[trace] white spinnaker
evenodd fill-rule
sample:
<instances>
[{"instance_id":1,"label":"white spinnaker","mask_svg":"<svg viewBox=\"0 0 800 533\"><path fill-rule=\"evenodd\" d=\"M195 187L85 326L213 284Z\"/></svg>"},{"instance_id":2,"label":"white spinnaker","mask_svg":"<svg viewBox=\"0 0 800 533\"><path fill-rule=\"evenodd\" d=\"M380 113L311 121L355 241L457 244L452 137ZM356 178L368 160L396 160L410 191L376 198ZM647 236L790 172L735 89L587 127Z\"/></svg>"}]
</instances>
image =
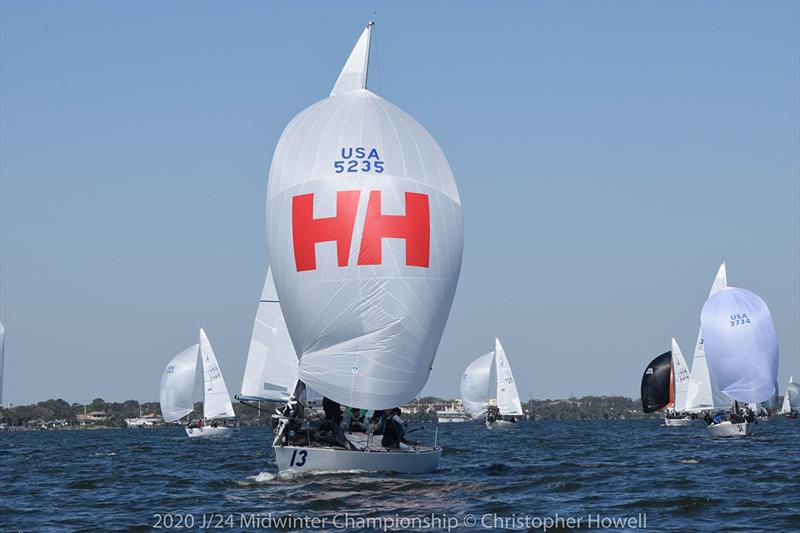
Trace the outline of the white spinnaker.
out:
<instances>
[{"instance_id":1,"label":"white spinnaker","mask_svg":"<svg viewBox=\"0 0 800 533\"><path fill-rule=\"evenodd\" d=\"M456 185L445 156L432 136L408 114L361 86L338 83L333 95L300 112L284 130L272 160L267 197L269 256L283 313L296 351L300 357L299 378L310 387L341 404L370 409L384 409L401 405L416 396L427 380L453 300L461 266L463 239L461 204ZM361 36L352 55L366 54L370 40ZM329 220L314 225L311 218Z\"/></svg>"},{"instance_id":2,"label":"white spinnaker","mask_svg":"<svg viewBox=\"0 0 800 533\"><path fill-rule=\"evenodd\" d=\"M298 360L282 312L274 282L271 269L268 268L267 276L263 289L254 324L240 396L249 399L286 401L293 390L298 371Z\"/></svg>"},{"instance_id":3,"label":"white spinnaker","mask_svg":"<svg viewBox=\"0 0 800 533\"><path fill-rule=\"evenodd\" d=\"M2 322L0 322L0 405L2 405L3 397L3 390L4 368L4 355L5 333L5 328Z\"/></svg>"},{"instance_id":4,"label":"white spinnaker","mask_svg":"<svg viewBox=\"0 0 800 533\"><path fill-rule=\"evenodd\" d=\"M500 415L514 415L518 416L523 414L519 396L510 365L499 339L496 339L495 354L497 386L497 405Z\"/></svg>"},{"instance_id":5,"label":"white spinnaker","mask_svg":"<svg viewBox=\"0 0 800 533\"><path fill-rule=\"evenodd\" d=\"M706 410L713 410L728 407L731 401L722 394L714 382L709 372L704 347L704 341L702 328L699 329L691 370L691 379L688 390L686 410L696 412ZM727 279L726 266L724 261L719 268L708 297L712 296L721 289L727 287Z\"/></svg>"},{"instance_id":6,"label":"white spinnaker","mask_svg":"<svg viewBox=\"0 0 800 533\"><path fill-rule=\"evenodd\" d=\"M494 350L475 359L465 370L460 385L461 400L465 410L472 418L477 419L482 417L486 414L490 393L491 379L491 372L494 359Z\"/></svg>"},{"instance_id":7,"label":"white spinnaker","mask_svg":"<svg viewBox=\"0 0 800 533\"><path fill-rule=\"evenodd\" d=\"M197 370L199 344L195 344L179 353L171 359L162 375L160 387L160 403L162 415L165 422L173 422L189 414L193 409L195 393L195 381Z\"/></svg>"},{"instance_id":8,"label":"white spinnaker","mask_svg":"<svg viewBox=\"0 0 800 533\"><path fill-rule=\"evenodd\" d=\"M790 377L790 381L787 387L786 394L787 399L788 397L790 410L796 411L800 411L800 385L796 384Z\"/></svg>"},{"instance_id":9,"label":"white spinnaker","mask_svg":"<svg viewBox=\"0 0 800 533\"><path fill-rule=\"evenodd\" d=\"M770 312L765 302L753 292L735 287L728 287L719 291L707 300L701 312L701 325L704 333L705 347L710 372L714 381L727 396L744 403L768 401L771 396L777 376L779 357L778 338Z\"/></svg>"},{"instance_id":10,"label":"white spinnaker","mask_svg":"<svg viewBox=\"0 0 800 533\"><path fill-rule=\"evenodd\" d=\"M690 380L690 373L686 362L683 356L679 346L675 338L672 338L672 348L671 346L673 369L674 395L674 407L675 411L682 412L686 410L687 406L687 398Z\"/></svg>"},{"instance_id":11,"label":"white spinnaker","mask_svg":"<svg viewBox=\"0 0 800 533\"><path fill-rule=\"evenodd\" d=\"M199 334L200 338L200 356L203 367L203 407L205 419L231 418L235 417L229 394L216 358L209 341L202 327Z\"/></svg>"}]
</instances>

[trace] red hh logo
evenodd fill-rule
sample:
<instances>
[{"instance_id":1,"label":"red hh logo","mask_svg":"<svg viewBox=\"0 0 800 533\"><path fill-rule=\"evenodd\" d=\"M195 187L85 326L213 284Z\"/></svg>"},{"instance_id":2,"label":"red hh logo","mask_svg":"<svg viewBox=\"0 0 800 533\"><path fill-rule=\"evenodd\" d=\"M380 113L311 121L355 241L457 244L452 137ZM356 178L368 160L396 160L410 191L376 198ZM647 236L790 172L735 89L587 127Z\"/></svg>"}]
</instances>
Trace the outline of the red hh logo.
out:
<instances>
[{"instance_id":1,"label":"red hh logo","mask_svg":"<svg viewBox=\"0 0 800 533\"><path fill-rule=\"evenodd\" d=\"M382 238L399 238L405 240L407 266L429 267L430 231L429 197L424 194L405 192L406 215L384 215L381 211L381 191L370 191L358 259L358 265L382 265ZM294 252L297 272L316 270L315 243L336 241L338 266L347 267L359 199L361 191L338 191L337 195L336 216L313 219L313 193L295 196L292 200L292 225Z\"/></svg>"}]
</instances>

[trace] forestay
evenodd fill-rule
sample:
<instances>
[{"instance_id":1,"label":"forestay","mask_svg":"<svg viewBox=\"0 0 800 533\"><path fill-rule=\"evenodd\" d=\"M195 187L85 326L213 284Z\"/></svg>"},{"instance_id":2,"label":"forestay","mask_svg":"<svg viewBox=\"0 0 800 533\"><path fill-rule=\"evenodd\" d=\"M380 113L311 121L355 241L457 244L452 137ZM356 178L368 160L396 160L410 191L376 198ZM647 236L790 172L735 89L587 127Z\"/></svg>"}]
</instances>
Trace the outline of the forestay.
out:
<instances>
[{"instance_id":1,"label":"forestay","mask_svg":"<svg viewBox=\"0 0 800 533\"><path fill-rule=\"evenodd\" d=\"M299 378L321 394L346 405L370 409L391 408L409 401L421 390L427 380L453 300L461 266L463 237L461 203L449 164L434 138L408 114L366 88L370 27L364 30L331 95L293 117L278 142L270 169L267 199L269 255L281 308L299 360Z\"/></svg>"},{"instance_id":2,"label":"forestay","mask_svg":"<svg viewBox=\"0 0 800 533\"><path fill-rule=\"evenodd\" d=\"M240 396L242 399L284 401L288 400L297 379L298 361L283 315L274 282L271 269L268 268L267 275L255 319Z\"/></svg>"},{"instance_id":3,"label":"forestay","mask_svg":"<svg viewBox=\"0 0 800 533\"><path fill-rule=\"evenodd\" d=\"M758 295L745 289L729 287L719 291L708 299L703 307L701 315L701 326L704 333L705 347L710 373L722 392L734 399L744 403L768 401L771 396L777 376L779 358L777 334L767 305Z\"/></svg>"},{"instance_id":4,"label":"forestay","mask_svg":"<svg viewBox=\"0 0 800 533\"><path fill-rule=\"evenodd\" d=\"M204 330L200 328L200 355L203 367L203 385L204 389L203 406L205 419L234 418L235 414L230 400L230 396L216 358Z\"/></svg>"},{"instance_id":5,"label":"forestay","mask_svg":"<svg viewBox=\"0 0 800 533\"><path fill-rule=\"evenodd\" d=\"M496 339L495 353L497 388L497 405L500 415L516 415L518 416L523 414L518 391L513 376L511 368L499 339Z\"/></svg>"},{"instance_id":6,"label":"forestay","mask_svg":"<svg viewBox=\"0 0 800 533\"><path fill-rule=\"evenodd\" d=\"M160 387L160 403L162 415L165 422L174 422L189 414L193 409L195 393L195 381L197 369L199 344L195 344L176 355L169 362L162 375Z\"/></svg>"},{"instance_id":7,"label":"forestay","mask_svg":"<svg viewBox=\"0 0 800 533\"><path fill-rule=\"evenodd\" d=\"M462 402L465 410L471 417L477 419L482 417L487 413L487 409L490 392L492 363L494 362L494 352L490 352L477 358L466 368L462 377L460 388Z\"/></svg>"}]
</instances>

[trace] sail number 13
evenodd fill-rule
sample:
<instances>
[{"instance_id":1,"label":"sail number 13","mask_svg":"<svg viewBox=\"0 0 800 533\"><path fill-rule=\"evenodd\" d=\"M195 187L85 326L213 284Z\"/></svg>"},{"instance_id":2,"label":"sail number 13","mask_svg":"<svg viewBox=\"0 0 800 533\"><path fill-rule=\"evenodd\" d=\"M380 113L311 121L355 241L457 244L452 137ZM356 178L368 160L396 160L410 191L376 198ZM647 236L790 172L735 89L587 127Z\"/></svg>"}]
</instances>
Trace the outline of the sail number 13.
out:
<instances>
[{"instance_id":1,"label":"sail number 13","mask_svg":"<svg viewBox=\"0 0 800 533\"><path fill-rule=\"evenodd\" d=\"M295 466L300 467L305 465L308 451L304 450L298 450L294 449L290 462L290 466Z\"/></svg>"}]
</instances>

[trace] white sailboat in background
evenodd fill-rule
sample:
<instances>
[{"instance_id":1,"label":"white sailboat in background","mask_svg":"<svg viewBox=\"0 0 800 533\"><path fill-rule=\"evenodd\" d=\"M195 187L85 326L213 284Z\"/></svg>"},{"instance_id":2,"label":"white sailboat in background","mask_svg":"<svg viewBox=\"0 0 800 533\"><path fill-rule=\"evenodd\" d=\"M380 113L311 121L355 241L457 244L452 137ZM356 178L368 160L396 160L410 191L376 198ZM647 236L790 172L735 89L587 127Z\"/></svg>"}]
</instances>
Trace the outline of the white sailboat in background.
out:
<instances>
[{"instance_id":1,"label":"white sailboat in background","mask_svg":"<svg viewBox=\"0 0 800 533\"><path fill-rule=\"evenodd\" d=\"M744 404L768 401L773 393L778 371L779 357L778 340L771 314L765 302L756 294L741 288L729 287L720 290L707 300L701 312L701 323L710 374L722 393L733 400ZM708 427L713 436L745 436L749 430L748 422L741 417L735 404L728 420L715 420Z\"/></svg>"},{"instance_id":2,"label":"white sailboat in background","mask_svg":"<svg viewBox=\"0 0 800 533\"><path fill-rule=\"evenodd\" d=\"M432 136L409 115L366 88L372 22L363 31L328 97L304 110L289 122L277 145L270 170L267 200L269 257L280 306L298 359L297 380L275 431L274 450L279 471L339 471L349 469L417 473L433 471L438 464L442 448L403 443L386 447L370 434L348 434L345 441L323 443L318 430L304 416L303 392L309 386L332 402L364 410L388 410L412 400L426 383L455 293L462 259L463 231L460 197L446 158Z\"/></svg>"},{"instance_id":3,"label":"white sailboat in background","mask_svg":"<svg viewBox=\"0 0 800 533\"><path fill-rule=\"evenodd\" d=\"M466 368L461 381L461 397L465 409L473 419L485 418L485 426L490 429L511 429L517 427L517 418L523 415L519 395L507 357L499 339L495 339L495 350L477 358ZM492 363L494 363L496 392L496 401L493 406L490 399L491 391L491 379Z\"/></svg>"},{"instance_id":4,"label":"white sailboat in background","mask_svg":"<svg viewBox=\"0 0 800 533\"><path fill-rule=\"evenodd\" d=\"M168 423L174 422L190 414L194 409L194 400L199 395L203 403L203 418L193 425L188 425L185 429L188 436L192 438L202 438L227 436L235 429L231 426L219 424L218 420L229 421L235 417L229 394L216 358L204 330L199 330L199 343L181 352L170 361L162 375L160 393L160 401L163 420ZM197 379L198 357L202 367L202 385L198 386Z\"/></svg>"},{"instance_id":5,"label":"white sailboat in background","mask_svg":"<svg viewBox=\"0 0 800 533\"><path fill-rule=\"evenodd\" d=\"M5 333L5 327L1 321L0 323L0 406L2 406L3 398L3 390L4 368L4 355Z\"/></svg>"},{"instance_id":6,"label":"white sailboat in background","mask_svg":"<svg viewBox=\"0 0 800 533\"><path fill-rule=\"evenodd\" d=\"M798 414L800 414L800 385L794 382L792 377L790 377L784 396L781 408L779 412L788 418L798 418Z\"/></svg>"},{"instance_id":7,"label":"white sailboat in background","mask_svg":"<svg viewBox=\"0 0 800 533\"><path fill-rule=\"evenodd\" d=\"M690 415L687 408L689 387L690 386L691 376L686 362L675 338L672 338L671 344L672 374L672 382L674 403L673 407L666 410L664 421L666 426L687 426L700 419L695 416Z\"/></svg>"},{"instance_id":8,"label":"white sailboat in background","mask_svg":"<svg viewBox=\"0 0 800 533\"><path fill-rule=\"evenodd\" d=\"M713 411L728 408L732 401L724 396L714 382L709 372L705 350L702 326L698 333L690 375L690 381L688 387L685 411L692 413L699 413L705 411ZM712 285L709 295L709 298L727 286L727 275L725 261L719 268Z\"/></svg>"}]
</instances>

